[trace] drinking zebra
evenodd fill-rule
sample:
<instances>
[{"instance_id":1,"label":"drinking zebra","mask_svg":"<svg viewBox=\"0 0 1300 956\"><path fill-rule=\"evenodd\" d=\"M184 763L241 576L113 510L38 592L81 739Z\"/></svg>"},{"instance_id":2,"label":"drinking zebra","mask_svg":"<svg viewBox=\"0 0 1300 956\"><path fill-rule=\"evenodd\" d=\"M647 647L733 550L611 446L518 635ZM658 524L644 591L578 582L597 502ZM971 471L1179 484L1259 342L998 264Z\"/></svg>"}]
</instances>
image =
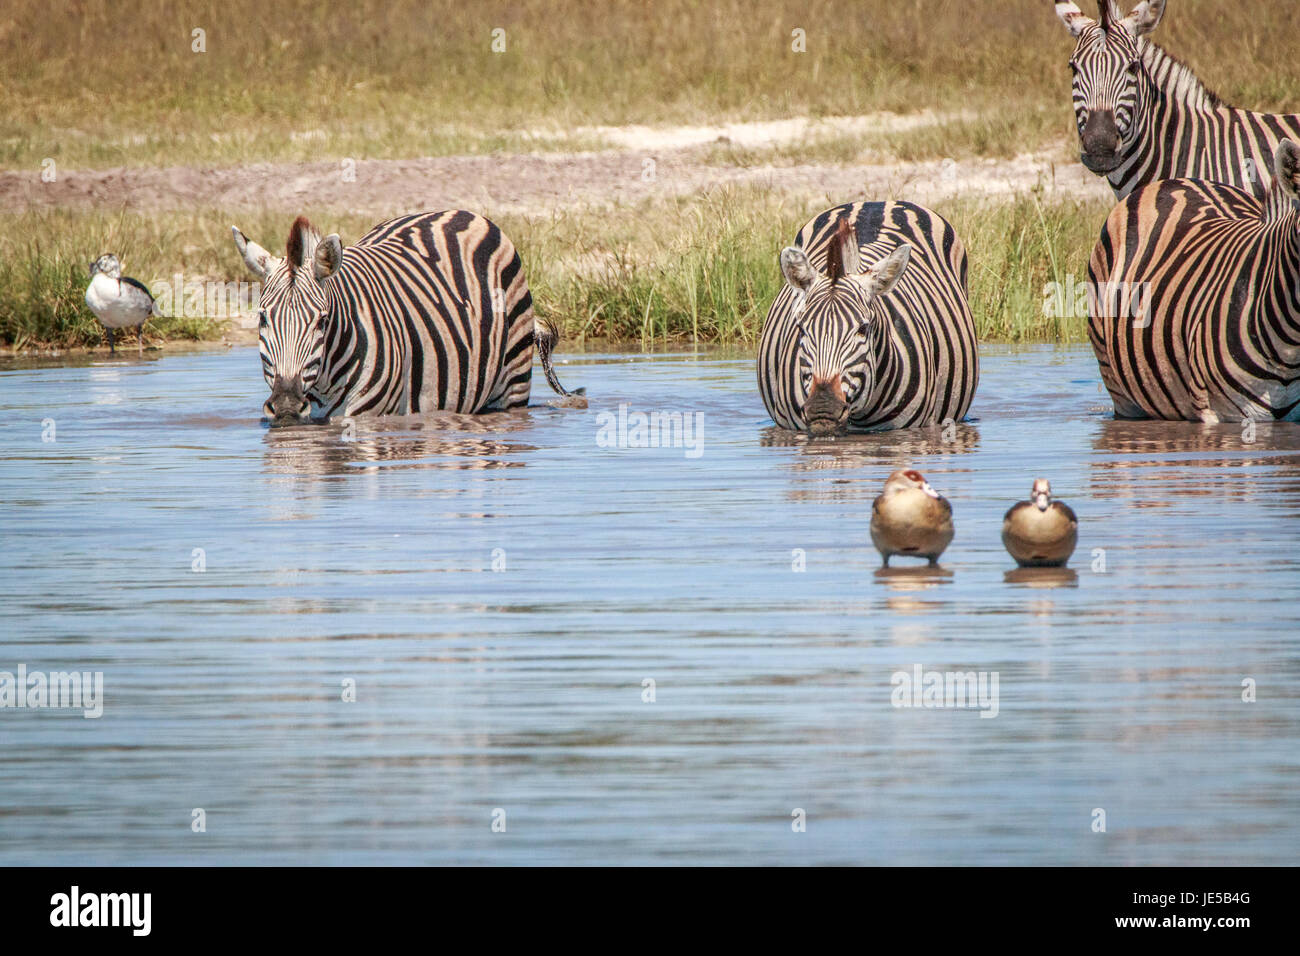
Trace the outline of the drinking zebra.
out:
<instances>
[{"instance_id":1,"label":"drinking zebra","mask_svg":"<svg viewBox=\"0 0 1300 956\"><path fill-rule=\"evenodd\" d=\"M1238 187L1186 179L1166 180L1146 186L1121 201L1108 217L1089 264L1090 339L1118 416L1201 421L1300 420L1300 210L1296 205L1300 183L1300 147L1286 139L1277 148L1271 192L1263 202ZM1145 303L1135 317L1115 303L1129 297Z\"/></svg>"},{"instance_id":2,"label":"drinking zebra","mask_svg":"<svg viewBox=\"0 0 1300 956\"><path fill-rule=\"evenodd\" d=\"M440 410L474 413L523 407L529 400L533 350L536 344L548 382L559 394L568 395L555 376L550 357L556 333L535 319L519 255L508 238L491 221L470 212L457 210L404 216L381 224L345 250L336 234L322 237L304 216L292 224L283 258L276 258L232 226L235 243L248 268L261 279L259 337L263 372L271 391L263 412L279 423L333 415L403 414Z\"/></svg>"},{"instance_id":3,"label":"drinking zebra","mask_svg":"<svg viewBox=\"0 0 1300 956\"><path fill-rule=\"evenodd\" d=\"M950 224L932 211L910 202L850 202L825 211L804 225L792 246L781 251L780 263L786 282L770 308L760 339L757 374L763 402L777 426L823 436L844 431L932 425L965 416L979 380L975 328L967 301L966 250Z\"/></svg>"},{"instance_id":4,"label":"drinking zebra","mask_svg":"<svg viewBox=\"0 0 1300 956\"><path fill-rule=\"evenodd\" d=\"M1078 42L1071 60L1073 102L1084 166L1105 177L1120 200L1142 185L1164 179L1187 177L1236 185L1262 199L1268 194L1268 173L1277 144L1284 138L1300 139L1300 116L1258 113L1228 106L1202 84L1190 68L1147 39L1165 12L1166 0L1143 0L1125 17L1114 0L1099 0L1099 22L1087 17L1072 0L1055 0L1055 11Z\"/></svg>"}]
</instances>

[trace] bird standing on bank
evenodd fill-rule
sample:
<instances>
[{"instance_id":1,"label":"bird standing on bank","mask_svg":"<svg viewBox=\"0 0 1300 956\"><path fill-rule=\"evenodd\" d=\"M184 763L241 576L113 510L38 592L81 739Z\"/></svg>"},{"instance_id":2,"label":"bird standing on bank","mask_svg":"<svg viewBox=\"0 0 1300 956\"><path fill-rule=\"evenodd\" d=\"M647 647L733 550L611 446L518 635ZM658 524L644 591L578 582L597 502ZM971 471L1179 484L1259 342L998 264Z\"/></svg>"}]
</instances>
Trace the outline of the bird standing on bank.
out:
<instances>
[{"instance_id":1,"label":"bird standing on bank","mask_svg":"<svg viewBox=\"0 0 1300 956\"><path fill-rule=\"evenodd\" d=\"M1020 502L1009 509L1004 518L1002 539L1007 551L1021 567L1060 567L1066 564L1074 551L1077 541L1077 518L1071 508L1062 502L1053 500L1049 480L1041 478L1034 480L1029 500Z\"/></svg>"},{"instance_id":2,"label":"bird standing on bank","mask_svg":"<svg viewBox=\"0 0 1300 956\"><path fill-rule=\"evenodd\" d=\"M111 353L115 353L114 330L133 328L137 330L138 348L141 353L143 348L143 327L148 318L156 313L155 300L145 285L134 278L122 277L120 261L114 254L104 254L90 265L90 283L84 300L105 330Z\"/></svg>"},{"instance_id":3,"label":"bird standing on bank","mask_svg":"<svg viewBox=\"0 0 1300 956\"><path fill-rule=\"evenodd\" d=\"M893 472L885 483L883 492L874 502L870 530L873 543L882 556L884 567L888 567L890 557L896 555L925 557L933 567L953 538L952 508L949 502L938 493L918 471L906 469Z\"/></svg>"}]
</instances>

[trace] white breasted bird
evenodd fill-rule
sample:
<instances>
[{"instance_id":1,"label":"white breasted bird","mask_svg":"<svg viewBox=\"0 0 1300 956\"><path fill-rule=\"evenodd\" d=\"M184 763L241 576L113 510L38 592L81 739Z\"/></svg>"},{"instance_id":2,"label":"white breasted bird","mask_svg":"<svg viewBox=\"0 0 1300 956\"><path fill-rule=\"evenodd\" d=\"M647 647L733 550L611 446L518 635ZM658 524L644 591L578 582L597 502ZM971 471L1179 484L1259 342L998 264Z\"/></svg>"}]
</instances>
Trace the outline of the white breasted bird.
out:
<instances>
[{"instance_id":1,"label":"white breasted bird","mask_svg":"<svg viewBox=\"0 0 1300 956\"><path fill-rule=\"evenodd\" d=\"M101 256L90 265L90 282L85 299L87 305L105 329L111 352L115 352L114 330L136 328L139 351L143 348L143 327L148 318L156 313L155 300L145 285L134 278L122 277L120 261L113 253Z\"/></svg>"},{"instance_id":2,"label":"white breasted bird","mask_svg":"<svg viewBox=\"0 0 1300 956\"><path fill-rule=\"evenodd\" d=\"M953 538L952 510L949 502L938 493L918 471L910 469L894 471L885 482L883 493L875 499L870 527L872 542L883 557L883 567L888 567L890 557L897 555L925 557L933 567Z\"/></svg>"},{"instance_id":3,"label":"white breasted bird","mask_svg":"<svg viewBox=\"0 0 1300 956\"><path fill-rule=\"evenodd\" d=\"M1067 563L1077 544L1077 518L1072 509L1063 503L1052 499L1050 484L1047 479L1039 478L1034 480L1029 500L1016 503L1005 515L1002 533L1002 539L1007 551L1021 567L1060 567Z\"/></svg>"}]
</instances>

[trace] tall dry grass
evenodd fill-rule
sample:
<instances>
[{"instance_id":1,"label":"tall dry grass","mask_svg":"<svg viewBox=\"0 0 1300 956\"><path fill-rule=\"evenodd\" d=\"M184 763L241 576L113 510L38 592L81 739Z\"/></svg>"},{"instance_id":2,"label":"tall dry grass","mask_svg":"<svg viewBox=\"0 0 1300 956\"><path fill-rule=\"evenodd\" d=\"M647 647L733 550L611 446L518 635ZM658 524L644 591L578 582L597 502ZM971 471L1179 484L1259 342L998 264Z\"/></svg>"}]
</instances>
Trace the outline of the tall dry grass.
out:
<instances>
[{"instance_id":1,"label":"tall dry grass","mask_svg":"<svg viewBox=\"0 0 1300 956\"><path fill-rule=\"evenodd\" d=\"M218 163L325 157L393 157L538 146L524 134L540 127L562 130L585 124L666 123L932 109L974 109L991 117L986 127L962 133L985 152L1005 154L1044 134L1071 131L1066 60L1072 45L1046 0L714 0L360 0L324 5L296 0L141 0L128 5L97 0L8 0L0 17L0 165L29 167L48 157L67 165ZM1262 0L1173 0L1157 37L1232 102L1267 110L1300 109L1300 72L1290 5ZM807 53L792 52L792 31L805 30ZM195 29L205 30L206 53L192 52ZM504 29L505 52L492 52L493 30Z\"/></svg>"}]
</instances>

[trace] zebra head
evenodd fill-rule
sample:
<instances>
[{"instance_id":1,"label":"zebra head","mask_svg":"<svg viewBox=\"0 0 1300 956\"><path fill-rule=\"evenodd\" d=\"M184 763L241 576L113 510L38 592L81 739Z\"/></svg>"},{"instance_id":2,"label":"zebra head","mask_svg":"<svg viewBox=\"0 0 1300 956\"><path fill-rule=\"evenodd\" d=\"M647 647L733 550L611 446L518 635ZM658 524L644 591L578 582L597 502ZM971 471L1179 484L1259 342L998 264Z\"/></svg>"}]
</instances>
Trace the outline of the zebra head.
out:
<instances>
[{"instance_id":1,"label":"zebra head","mask_svg":"<svg viewBox=\"0 0 1300 956\"><path fill-rule=\"evenodd\" d=\"M1166 0L1143 0L1126 16L1122 16L1116 0L1098 0L1100 18L1096 21L1084 15L1072 0L1055 0L1056 13L1078 42L1070 61L1073 102L1079 136L1081 161L1090 170L1103 176L1117 168L1141 137L1143 114L1151 98L1148 89L1151 82L1144 71L1139 40L1154 30L1164 12Z\"/></svg>"},{"instance_id":2,"label":"zebra head","mask_svg":"<svg viewBox=\"0 0 1300 956\"><path fill-rule=\"evenodd\" d=\"M872 392L877 361L889 321L879 300L894 286L908 262L911 247L905 243L861 272L856 232L848 217L841 217L829 244L826 275L815 270L802 248L788 247L779 254L782 271L795 296L793 307L797 330L797 387L802 393L803 422L811 435L822 436L844 432L852 412L866 404Z\"/></svg>"},{"instance_id":3,"label":"zebra head","mask_svg":"<svg viewBox=\"0 0 1300 956\"><path fill-rule=\"evenodd\" d=\"M1276 200L1270 199L1274 207L1281 215L1292 216L1300 213L1300 145L1289 139L1282 139L1275 150L1272 191L1278 195ZM1300 215L1291 221L1300 225Z\"/></svg>"},{"instance_id":4,"label":"zebra head","mask_svg":"<svg viewBox=\"0 0 1300 956\"><path fill-rule=\"evenodd\" d=\"M329 303L324 283L337 272L342 260L342 245L335 233L323 238L305 217L299 216L290 230L284 259L275 257L245 236L238 228L232 227L235 243L248 268L262 281L259 299L259 341L263 373L271 392L262 410L276 425L300 421L309 414L312 389L320 374L325 356L325 327Z\"/></svg>"}]
</instances>

